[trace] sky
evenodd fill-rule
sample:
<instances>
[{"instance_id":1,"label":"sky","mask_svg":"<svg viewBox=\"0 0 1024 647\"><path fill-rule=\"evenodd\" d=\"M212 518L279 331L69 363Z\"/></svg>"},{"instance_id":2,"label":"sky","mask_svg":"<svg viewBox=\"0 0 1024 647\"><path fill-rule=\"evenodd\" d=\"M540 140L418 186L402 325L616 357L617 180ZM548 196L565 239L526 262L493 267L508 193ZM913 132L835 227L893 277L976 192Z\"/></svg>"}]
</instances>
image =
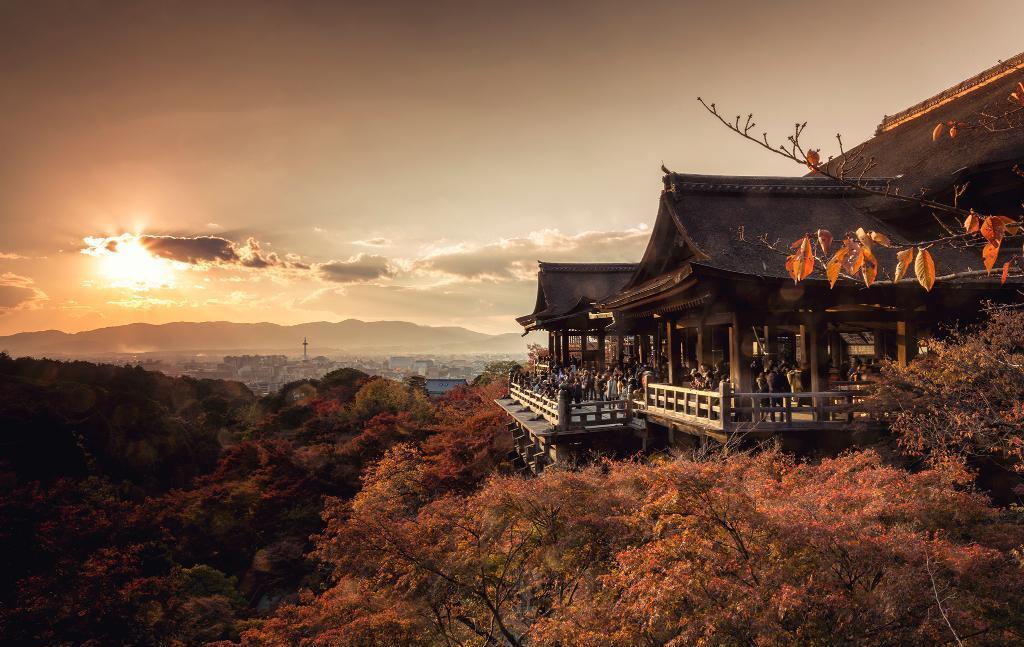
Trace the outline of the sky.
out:
<instances>
[{"instance_id":1,"label":"sky","mask_svg":"<svg viewBox=\"0 0 1024 647\"><path fill-rule=\"evenodd\" d=\"M844 3L737 0L733 2L471 2L52 1L0 2L0 225L0 334L51 328L70 332L126 323L219 320L291 324L312 321L400 319L430 325L457 325L489 333L516 331L514 317L533 310L536 261L638 261L657 212L662 163L676 172L797 176L803 169L744 142L710 119L695 98L702 96L730 114L754 112L760 129L784 139L796 121L809 121L803 140L830 154L837 131L849 145L869 138L880 120L1019 52L1024 4L903 1Z\"/></svg>"}]
</instances>

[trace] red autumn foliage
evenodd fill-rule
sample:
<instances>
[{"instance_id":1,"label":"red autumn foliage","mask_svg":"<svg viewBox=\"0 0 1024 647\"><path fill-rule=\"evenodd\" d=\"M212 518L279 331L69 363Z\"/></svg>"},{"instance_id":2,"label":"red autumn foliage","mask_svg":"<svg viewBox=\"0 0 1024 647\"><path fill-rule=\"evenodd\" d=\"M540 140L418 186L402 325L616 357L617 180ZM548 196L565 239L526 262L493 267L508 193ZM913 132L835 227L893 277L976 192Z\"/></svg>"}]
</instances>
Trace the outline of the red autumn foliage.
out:
<instances>
[{"instance_id":1,"label":"red autumn foliage","mask_svg":"<svg viewBox=\"0 0 1024 647\"><path fill-rule=\"evenodd\" d=\"M939 470L912 474L886 465L872 452L855 453L810 466L773 451L701 461L677 460L654 466L613 462L576 471L551 471L533 480L495 476L473 494L435 496L419 451L400 446L384 457L351 504L335 501L326 508L327 529L318 540L316 556L328 564L345 592L356 588L370 600L366 628L385 607L392 612L384 626L400 626L407 644L436 645L469 643L519 645L753 644L946 644L951 636L931 587L942 591L942 609L957 632L979 645L1014 643L1024 628L1024 609L1013 592L1024 584L1024 576L1013 550L1024 540L1024 529L1015 518L989 505L984 496L961 489ZM309 627L329 626L331 587L243 635L245 645L283 645ZM389 644L387 627L352 641L335 635L334 645ZM343 602L337 610L351 624L351 609Z\"/></svg>"}]
</instances>

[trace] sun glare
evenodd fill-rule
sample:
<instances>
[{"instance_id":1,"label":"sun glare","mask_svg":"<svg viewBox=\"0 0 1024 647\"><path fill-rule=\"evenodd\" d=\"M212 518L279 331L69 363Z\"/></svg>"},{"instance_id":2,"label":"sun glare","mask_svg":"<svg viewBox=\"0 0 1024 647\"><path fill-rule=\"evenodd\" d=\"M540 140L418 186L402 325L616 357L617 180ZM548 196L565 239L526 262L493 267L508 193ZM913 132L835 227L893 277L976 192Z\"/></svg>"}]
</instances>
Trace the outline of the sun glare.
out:
<instances>
[{"instance_id":1,"label":"sun glare","mask_svg":"<svg viewBox=\"0 0 1024 647\"><path fill-rule=\"evenodd\" d=\"M171 288L175 286L175 270L173 262L153 255L133 236L121 236L112 244L106 239L86 239L91 247L85 252L98 258L100 262L98 274L106 280L106 287L121 288L143 291L159 288Z\"/></svg>"}]
</instances>

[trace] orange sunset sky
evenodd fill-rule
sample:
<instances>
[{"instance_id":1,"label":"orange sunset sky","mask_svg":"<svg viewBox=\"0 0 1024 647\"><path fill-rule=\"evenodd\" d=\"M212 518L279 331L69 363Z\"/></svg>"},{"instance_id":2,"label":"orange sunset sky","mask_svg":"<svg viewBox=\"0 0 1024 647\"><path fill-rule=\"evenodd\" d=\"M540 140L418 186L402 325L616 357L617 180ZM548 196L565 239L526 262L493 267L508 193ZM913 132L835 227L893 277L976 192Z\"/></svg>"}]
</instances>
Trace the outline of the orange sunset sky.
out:
<instances>
[{"instance_id":1,"label":"orange sunset sky","mask_svg":"<svg viewBox=\"0 0 1024 647\"><path fill-rule=\"evenodd\" d=\"M731 114L753 111L762 127L782 138L797 120L811 122L803 140L831 152L836 131L851 145L868 138L879 120L1020 51L1024 3L889 2L800 2L5 2L0 5L0 59L3 63L0 176L0 334L52 328L74 331L124 323L215 320L293 322L350 318L404 320L502 333L517 329L512 317L533 309L535 260L638 261L655 215L663 162L672 170L701 173L800 175L802 169L743 142L709 119L695 99L700 94Z\"/></svg>"}]
</instances>

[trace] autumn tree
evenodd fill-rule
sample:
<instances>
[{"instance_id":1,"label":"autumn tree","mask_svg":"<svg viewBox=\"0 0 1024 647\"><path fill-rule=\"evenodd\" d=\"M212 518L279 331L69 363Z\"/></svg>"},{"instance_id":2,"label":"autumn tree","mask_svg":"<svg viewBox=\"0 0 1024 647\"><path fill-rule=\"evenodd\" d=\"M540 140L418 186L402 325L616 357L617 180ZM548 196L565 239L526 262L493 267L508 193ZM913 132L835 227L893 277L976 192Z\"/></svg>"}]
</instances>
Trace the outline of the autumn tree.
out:
<instances>
[{"instance_id":1,"label":"autumn tree","mask_svg":"<svg viewBox=\"0 0 1024 647\"><path fill-rule=\"evenodd\" d=\"M549 616L538 633L537 644L574 645L700 644L719 645L842 644L867 645L1011 644L1022 640L1024 609L1015 595L1005 593L1024 584L1024 575L1013 550L1023 538L1020 523L988 505L984 496L960 490L940 471L911 474L882 464L877 455L868 452L802 465L774 451L722 461L669 463L645 475L644 502L632 520L643 541L617 554L617 561L602 578L600 594L577 601L567 613Z\"/></svg>"},{"instance_id":2,"label":"autumn tree","mask_svg":"<svg viewBox=\"0 0 1024 647\"><path fill-rule=\"evenodd\" d=\"M576 471L551 470L536 478L494 477L472 494L437 492L419 450L405 445L390 451L366 477L363 490L350 504L334 501L325 510L326 527L315 554L331 568L335 584L273 620L276 636L293 636L313 625L332 632L330 596L355 589L369 600L365 628L381 622L380 635L362 640L387 644L387 627L397 623L411 644L602 645L951 644L1002 645L1021 641L1024 610L1014 593L1024 582L1016 550L1024 539L1024 529L1013 515L990 506L984 496L962 489L941 469L912 474L886 465L872 452L855 453L813 464L800 464L778 451L667 461L654 465L612 461ZM349 602L341 602L336 612L346 626L354 622ZM253 630L243 637L254 645L279 644ZM398 614L384 619L382 607Z\"/></svg>"},{"instance_id":3,"label":"autumn tree","mask_svg":"<svg viewBox=\"0 0 1024 647\"><path fill-rule=\"evenodd\" d=\"M932 466L954 463L984 470L1024 472L1024 316L1024 312L1014 309L992 309L983 325L952 331L945 339L930 342L928 354L907 366L887 363L866 405L889 419L891 429L897 434L901 447L912 455L924 457Z\"/></svg>"}]
</instances>

